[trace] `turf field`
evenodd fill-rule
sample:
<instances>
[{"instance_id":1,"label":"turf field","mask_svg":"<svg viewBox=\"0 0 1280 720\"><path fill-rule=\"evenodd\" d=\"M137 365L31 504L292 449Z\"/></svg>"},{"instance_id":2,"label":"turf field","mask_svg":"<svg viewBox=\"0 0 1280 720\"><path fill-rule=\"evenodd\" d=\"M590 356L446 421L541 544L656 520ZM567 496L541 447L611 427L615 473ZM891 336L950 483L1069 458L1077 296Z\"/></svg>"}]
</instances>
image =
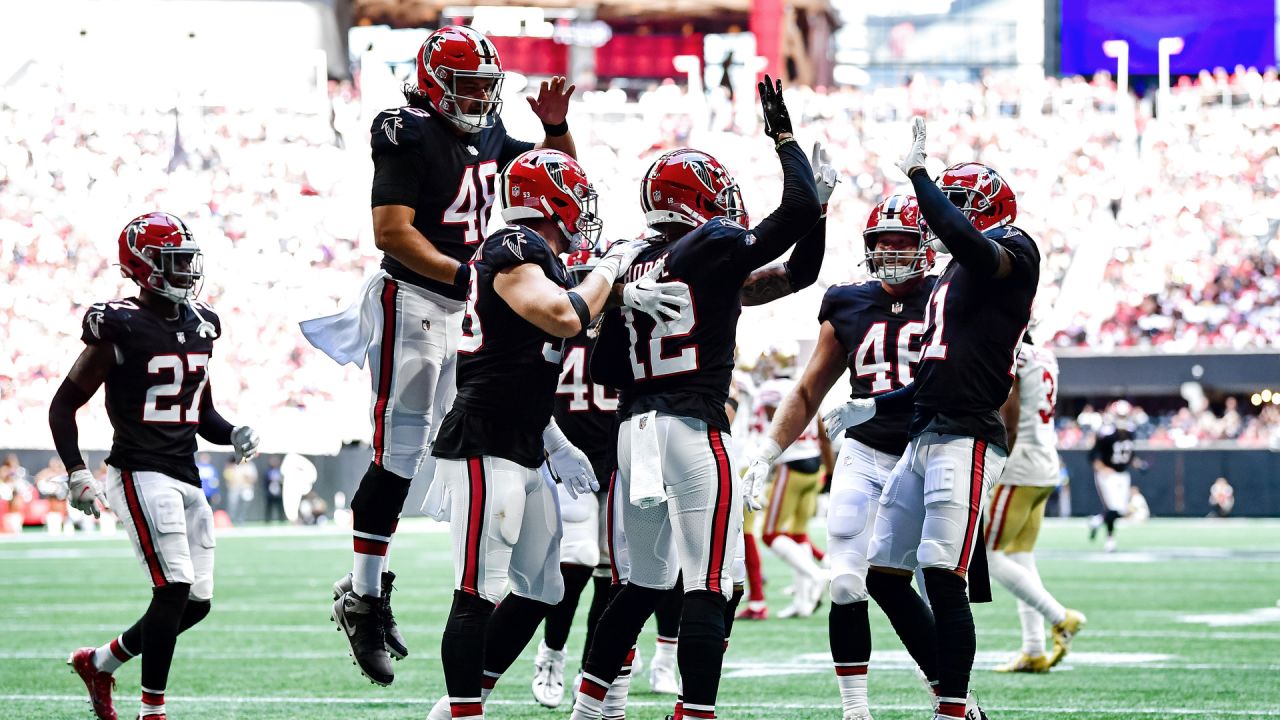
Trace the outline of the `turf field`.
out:
<instances>
[{"instance_id":1,"label":"turf field","mask_svg":"<svg viewBox=\"0 0 1280 720\"><path fill-rule=\"evenodd\" d=\"M1091 620L1065 664L1047 676L1001 676L989 669L1019 647L1016 612L1011 598L997 587L995 603L976 608L979 650L974 686L993 720L1054 717L1095 719L1280 717L1280 521L1159 521L1120 529L1120 552L1106 556L1086 540L1083 520L1047 523L1039 565L1046 584L1064 603L1084 610ZM397 680L389 689L372 686L351 667L344 642L329 621L330 583L349 568L349 538L336 531L270 530L224 533L219 539L215 607L209 619L181 639L168 689L171 719L255 718L353 719L422 718L443 689L437 649L451 590L447 537L426 521L403 523L393 550L393 566L401 575L395 606L412 655L397 665ZM31 535L0 542L4 631L0 636L0 719L89 718L81 683L63 663L71 648L105 642L138 617L148 598L143 576L122 535L105 539L55 539ZM810 619L741 623L735 628L721 691L720 716L733 719L840 718L838 696L829 663L825 611ZM929 718L927 701L883 615L873 609L872 707L877 720ZM556 712L535 706L528 690L531 650L507 674L490 702L490 718L568 718L568 703ZM647 674L633 688L630 718L664 718L672 702L647 692ZM137 713L138 660L118 671L117 706L122 719ZM779 563L767 558L771 608L782 609L788 577ZM641 638L642 655L652 655L652 627ZM572 659L584 635L577 629L569 644Z\"/></svg>"}]
</instances>

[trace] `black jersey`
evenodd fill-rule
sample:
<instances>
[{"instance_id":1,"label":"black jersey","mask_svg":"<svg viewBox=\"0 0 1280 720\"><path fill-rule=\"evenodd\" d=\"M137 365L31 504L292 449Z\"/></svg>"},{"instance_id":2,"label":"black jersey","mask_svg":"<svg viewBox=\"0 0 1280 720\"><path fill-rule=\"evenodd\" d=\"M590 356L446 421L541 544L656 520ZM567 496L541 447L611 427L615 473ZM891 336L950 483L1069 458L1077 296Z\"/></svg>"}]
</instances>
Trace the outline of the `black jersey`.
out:
<instances>
[{"instance_id":1,"label":"black jersey","mask_svg":"<svg viewBox=\"0 0 1280 720\"><path fill-rule=\"evenodd\" d=\"M897 297L887 292L879 280L833 286L826 291L819 313L819 322L830 322L846 354L852 398L868 398L906 386L912 382L915 366L919 363L926 326L923 319L927 300L937 280L936 276L928 276L908 295ZM899 455L906 449L912 409L878 415L874 421L850 427L845 435L884 453Z\"/></svg>"},{"instance_id":2,"label":"black jersey","mask_svg":"<svg viewBox=\"0 0 1280 720\"><path fill-rule=\"evenodd\" d=\"M562 287L572 286L566 268L542 236L526 228L517 226L496 232L485 240L472 263L471 283L458 346L457 395L451 410L443 420L432 452L437 457L458 459L484 455L501 457L534 469L543 462L542 432L551 419L560 369L563 339L548 334L517 314L495 291L493 283L497 272L524 264L537 264L554 283Z\"/></svg>"},{"instance_id":3,"label":"black jersey","mask_svg":"<svg viewBox=\"0 0 1280 720\"><path fill-rule=\"evenodd\" d=\"M178 319L168 320L135 300L125 299L96 304L88 309L82 321L82 340L89 345L109 344L114 346L116 362L105 380L106 409L114 431L112 447L106 463L121 470L160 472L197 487L201 486L194 459L202 396L209 379L207 368L213 352L213 338L201 337L197 331L200 321L187 305L178 305ZM220 319L208 305L197 303L201 315L215 327L215 338L221 335Z\"/></svg>"},{"instance_id":4,"label":"black jersey","mask_svg":"<svg viewBox=\"0 0 1280 720\"><path fill-rule=\"evenodd\" d=\"M666 258L660 281L687 283L692 301L678 319L656 323L650 315L627 308L607 312L590 368L593 381L621 389L620 419L654 410L667 414L700 419L725 432L731 431L725 410L734 362L737 323L741 312L741 289L746 277L758 266L750 248L756 241L752 233L729 219L714 218L673 243L655 243L644 249L629 269L626 280L633 281L651 269L658 260Z\"/></svg>"},{"instance_id":5,"label":"black jersey","mask_svg":"<svg viewBox=\"0 0 1280 720\"><path fill-rule=\"evenodd\" d=\"M1039 278L1040 252L1028 235L1014 226L1005 226L987 231L984 235L1009 251L1014 268L1006 278L980 277L953 260L937 280L926 307L926 336L916 380L915 411L910 430L912 436L925 432L962 435L981 439L1007 450L1007 433L998 411L1010 394L1015 368L1017 351L1027 328Z\"/></svg>"},{"instance_id":6,"label":"black jersey","mask_svg":"<svg viewBox=\"0 0 1280 720\"><path fill-rule=\"evenodd\" d=\"M590 381L587 370L588 361L595 341L585 332L564 341L562 365L556 391L554 417L570 442L584 452L590 460L603 486L616 466L617 412L618 398L616 393L603 385Z\"/></svg>"},{"instance_id":7,"label":"black jersey","mask_svg":"<svg viewBox=\"0 0 1280 720\"><path fill-rule=\"evenodd\" d=\"M1108 424L1103 426L1098 432L1094 445L1090 452L1090 461L1100 461L1108 467L1118 472L1127 471L1133 459L1134 451L1134 434L1127 428Z\"/></svg>"},{"instance_id":8,"label":"black jersey","mask_svg":"<svg viewBox=\"0 0 1280 720\"><path fill-rule=\"evenodd\" d=\"M533 144L509 138L499 118L491 128L459 137L448 120L429 110L406 106L381 112L376 117L370 130L374 171L371 206L402 205L415 209L413 224L441 253L466 263L487 233L486 228L498 178L503 168L518 155L533 148ZM451 299L464 300L466 290L419 275L388 254L383 257L382 266L393 278L414 284Z\"/></svg>"}]
</instances>

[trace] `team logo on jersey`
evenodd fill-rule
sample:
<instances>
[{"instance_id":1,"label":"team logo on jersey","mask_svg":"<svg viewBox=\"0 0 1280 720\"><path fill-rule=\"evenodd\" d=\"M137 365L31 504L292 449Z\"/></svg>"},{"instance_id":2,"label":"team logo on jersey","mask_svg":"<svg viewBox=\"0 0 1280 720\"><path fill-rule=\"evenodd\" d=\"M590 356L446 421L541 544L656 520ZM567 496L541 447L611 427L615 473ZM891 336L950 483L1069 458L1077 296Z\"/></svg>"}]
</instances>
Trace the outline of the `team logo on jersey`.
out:
<instances>
[{"instance_id":1,"label":"team logo on jersey","mask_svg":"<svg viewBox=\"0 0 1280 720\"><path fill-rule=\"evenodd\" d=\"M514 255L521 260L524 260L523 251L523 247L525 240L520 233L510 233L503 241L504 246Z\"/></svg>"},{"instance_id":2,"label":"team logo on jersey","mask_svg":"<svg viewBox=\"0 0 1280 720\"><path fill-rule=\"evenodd\" d=\"M179 344L185 344L186 340L185 332L179 330L176 334L177 340Z\"/></svg>"},{"instance_id":3,"label":"team logo on jersey","mask_svg":"<svg viewBox=\"0 0 1280 720\"><path fill-rule=\"evenodd\" d=\"M648 416L646 415L641 415L639 422L639 429L642 430L646 429Z\"/></svg>"},{"instance_id":4,"label":"team logo on jersey","mask_svg":"<svg viewBox=\"0 0 1280 720\"><path fill-rule=\"evenodd\" d=\"M429 331L431 327L431 323L429 319L422 319L422 329L425 331Z\"/></svg>"},{"instance_id":5,"label":"team logo on jersey","mask_svg":"<svg viewBox=\"0 0 1280 720\"><path fill-rule=\"evenodd\" d=\"M891 307L891 311L895 314L899 314L903 312L904 306L903 302L894 302Z\"/></svg>"},{"instance_id":6,"label":"team logo on jersey","mask_svg":"<svg viewBox=\"0 0 1280 720\"><path fill-rule=\"evenodd\" d=\"M101 339L100 329L101 325L105 318L104 312L100 311L92 311L87 318L90 331L95 338Z\"/></svg>"},{"instance_id":7,"label":"team logo on jersey","mask_svg":"<svg viewBox=\"0 0 1280 720\"><path fill-rule=\"evenodd\" d=\"M470 154L474 156L478 156L479 154L478 150L474 146L466 145L465 147Z\"/></svg>"},{"instance_id":8,"label":"team logo on jersey","mask_svg":"<svg viewBox=\"0 0 1280 720\"><path fill-rule=\"evenodd\" d=\"M381 128L391 143L398 146L398 141L397 137L399 131L402 127L402 120L398 117L388 117L383 122Z\"/></svg>"}]
</instances>

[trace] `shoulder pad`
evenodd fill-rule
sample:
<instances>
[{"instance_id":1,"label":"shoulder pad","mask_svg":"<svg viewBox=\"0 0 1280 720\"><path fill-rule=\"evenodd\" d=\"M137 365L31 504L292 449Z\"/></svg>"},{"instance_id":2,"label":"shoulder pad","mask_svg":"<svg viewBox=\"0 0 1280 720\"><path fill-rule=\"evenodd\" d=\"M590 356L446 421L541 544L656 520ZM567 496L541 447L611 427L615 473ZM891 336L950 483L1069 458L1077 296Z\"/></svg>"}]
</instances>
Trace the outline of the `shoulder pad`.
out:
<instances>
[{"instance_id":1,"label":"shoulder pad","mask_svg":"<svg viewBox=\"0 0 1280 720\"><path fill-rule=\"evenodd\" d=\"M737 222L725 217L721 216L712 219L702 226L703 233L710 236L737 239L748 234L748 230ZM748 240L749 245L754 240Z\"/></svg>"},{"instance_id":2,"label":"shoulder pad","mask_svg":"<svg viewBox=\"0 0 1280 720\"><path fill-rule=\"evenodd\" d=\"M371 145L374 152L394 152L404 148L412 148L417 146L426 135L422 124L430 116L427 111L412 107L406 106L380 112L375 118L370 129L371 135Z\"/></svg>"},{"instance_id":3,"label":"shoulder pad","mask_svg":"<svg viewBox=\"0 0 1280 720\"><path fill-rule=\"evenodd\" d=\"M220 318L214 309L209 305L202 301L193 301L192 304L199 313L202 318L213 325L216 333L214 339L222 337L222 330ZM198 323L200 321L193 316L192 321Z\"/></svg>"},{"instance_id":4,"label":"shoulder pad","mask_svg":"<svg viewBox=\"0 0 1280 720\"><path fill-rule=\"evenodd\" d=\"M82 320L82 340L89 345L116 342L130 332L130 321L132 313L139 311L140 307L132 300L125 299L93 304L86 312Z\"/></svg>"},{"instance_id":5,"label":"shoulder pad","mask_svg":"<svg viewBox=\"0 0 1280 720\"><path fill-rule=\"evenodd\" d=\"M532 230L519 226L514 226L498 231L485 240L483 248L483 260L496 271L521 264L532 263L545 266L547 261L555 255L544 239Z\"/></svg>"}]
</instances>

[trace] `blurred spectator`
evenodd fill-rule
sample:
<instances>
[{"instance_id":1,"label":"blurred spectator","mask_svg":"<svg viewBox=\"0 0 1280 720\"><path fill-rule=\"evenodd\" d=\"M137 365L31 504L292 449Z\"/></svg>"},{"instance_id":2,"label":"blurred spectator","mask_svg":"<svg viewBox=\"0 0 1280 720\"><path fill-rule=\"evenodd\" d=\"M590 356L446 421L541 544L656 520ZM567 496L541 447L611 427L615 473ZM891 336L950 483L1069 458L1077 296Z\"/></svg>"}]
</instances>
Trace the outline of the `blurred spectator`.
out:
<instances>
[{"instance_id":1,"label":"blurred spectator","mask_svg":"<svg viewBox=\"0 0 1280 720\"><path fill-rule=\"evenodd\" d=\"M300 521L299 514L302 498L310 493L318 477L318 473L314 464L304 456L298 453L288 453L282 462L281 469L283 476L282 499L286 515L292 521Z\"/></svg>"},{"instance_id":2,"label":"blurred spectator","mask_svg":"<svg viewBox=\"0 0 1280 720\"><path fill-rule=\"evenodd\" d=\"M283 502L283 472L281 468L281 457L273 456L269 459L267 471L262 475L264 496L265 500L264 520L268 523L286 521Z\"/></svg>"},{"instance_id":3,"label":"blurred spectator","mask_svg":"<svg viewBox=\"0 0 1280 720\"><path fill-rule=\"evenodd\" d=\"M1218 477L1211 487L1209 495L1210 517L1226 518L1231 514L1235 503L1234 490L1225 477Z\"/></svg>"},{"instance_id":4,"label":"blurred spectator","mask_svg":"<svg viewBox=\"0 0 1280 720\"><path fill-rule=\"evenodd\" d=\"M257 473L256 468L251 462L237 463L234 457L228 457L222 474L223 484L226 494L228 514L233 525L238 526L244 523L249 509L254 498L257 481Z\"/></svg>"},{"instance_id":5,"label":"blurred spectator","mask_svg":"<svg viewBox=\"0 0 1280 720\"><path fill-rule=\"evenodd\" d=\"M196 466L204 494L212 507L220 507L221 498L220 493L221 484L219 475L212 462L210 454L206 452L199 452L196 457Z\"/></svg>"},{"instance_id":6,"label":"blurred spectator","mask_svg":"<svg viewBox=\"0 0 1280 720\"><path fill-rule=\"evenodd\" d=\"M1198 412L1187 407L1152 417L1139 406L1134 406L1131 416L1135 437L1150 447L1175 448L1200 447L1220 442L1229 443L1231 447L1253 448L1275 446L1280 442L1280 406L1265 404L1255 416L1240 413L1240 403L1234 396L1223 399L1223 409L1220 416L1209 406ZM1093 436L1102 418L1090 405L1086 405L1075 419L1058 416L1057 422L1059 447L1065 449L1092 446Z\"/></svg>"},{"instance_id":7,"label":"blurred spectator","mask_svg":"<svg viewBox=\"0 0 1280 720\"><path fill-rule=\"evenodd\" d=\"M328 525L329 519L327 515L328 506L324 499L313 491L303 496L300 502L298 512L300 523L306 525Z\"/></svg>"},{"instance_id":8,"label":"blurred spectator","mask_svg":"<svg viewBox=\"0 0 1280 720\"><path fill-rule=\"evenodd\" d=\"M1124 517L1125 520L1134 523L1142 523L1148 520L1151 516L1150 508L1145 497L1137 485L1132 485L1130 489L1130 497L1127 508L1127 513Z\"/></svg>"}]
</instances>

